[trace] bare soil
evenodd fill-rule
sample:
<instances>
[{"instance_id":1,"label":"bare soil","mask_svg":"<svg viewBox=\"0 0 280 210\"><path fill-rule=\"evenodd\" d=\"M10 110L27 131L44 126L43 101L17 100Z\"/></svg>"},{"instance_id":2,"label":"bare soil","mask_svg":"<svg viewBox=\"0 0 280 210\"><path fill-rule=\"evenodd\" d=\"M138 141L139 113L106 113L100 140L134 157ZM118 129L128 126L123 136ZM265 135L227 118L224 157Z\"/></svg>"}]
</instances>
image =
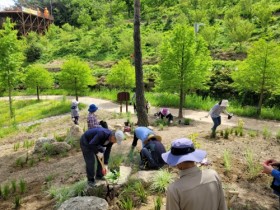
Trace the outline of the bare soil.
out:
<instances>
[{"instance_id":1,"label":"bare soil","mask_svg":"<svg viewBox=\"0 0 280 210\"><path fill-rule=\"evenodd\" d=\"M235 136L235 133L229 135L229 139L225 139L218 134L214 140L209 137L212 124L198 120L191 122L191 125L180 125L176 123L161 130L155 127L155 132L163 137L163 142L166 148L170 148L171 141L177 138L187 137L191 134L198 133L197 141L202 149L206 150L208 154L208 159L213 164L207 167L215 169L221 177L225 191L238 191L238 197L232 205L232 209L247 209L266 210L277 209L278 204L278 197L273 194L269 186L272 180L270 176L260 173L252 179L248 170L247 162L245 156L246 151L250 151L254 154L255 162L260 163L269 158L274 158L279 159L279 142L274 138L268 139L264 139L261 134L255 137L249 137L249 131L245 130L243 136ZM10 184L12 180L17 180L24 179L27 183L27 191L21 195L21 209L26 210L34 210L36 209L47 210L55 208L55 201L45 192L50 185L59 186L74 183L85 178L85 166L81 151L79 149L72 149L67 155L60 155L48 158L42 157L37 157L35 164L31 166L26 165L22 167L16 165L16 159L20 157L25 157L28 150L22 147L24 140L35 140L43 136L51 137L58 136L65 136L67 132L73 123L69 116L62 116L59 118L53 119L43 122L28 132L24 130L19 134L15 136L9 136L0 140L0 183L2 187L7 183ZM117 124L123 124L126 119L113 119L116 115L111 112L100 110L98 112L99 119L105 119L111 127ZM128 137L119 148L116 144L113 148L112 153L119 153L120 151L126 156L132 143L132 137ZM9 196L7 200L0 199L0 209L13 209L14 197L20 193L18 191ZM232 166L230 172L226 173L224 163L223 154L226 149L231 153ZM142 210L147 209L154 209L153 198L154 197L150 196L147 203L138 208ZM81 128L86 128L86 110L81 113L80 124ZM16 142L20 142L21 146L18 151L14 151L13 147ZM218 130L223 130L231 127L228 125L221 125ZM46 180L47 176L52 176L53 180L48 184ZM151 113L150 122L155 120ZM133 121L136 122L136 117L133 115ZM140 148L140 143L136 146Z\"/></svg>"}]
</instances>

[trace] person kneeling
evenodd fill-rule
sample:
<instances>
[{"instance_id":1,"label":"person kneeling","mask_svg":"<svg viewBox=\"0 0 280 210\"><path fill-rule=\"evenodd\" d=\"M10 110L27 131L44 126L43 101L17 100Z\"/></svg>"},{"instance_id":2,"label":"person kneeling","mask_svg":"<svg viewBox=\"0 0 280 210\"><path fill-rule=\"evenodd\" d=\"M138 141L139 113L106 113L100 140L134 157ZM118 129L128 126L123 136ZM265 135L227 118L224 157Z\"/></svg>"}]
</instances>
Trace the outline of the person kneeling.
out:
<instances>
[{"instance_id":1,"label":"person kneeling","mask_svg":"<svg viewBox=\"0 0 280 210\"><path fill-rule=\"evenodd\" d=\"M148 142L142 149L140 153L141 159L140 169L143 170L156 169L156 170L162 167L165 163L160 155L166 152L166 150L163 144L155 138L153 138L148 141Z\"/></svg>"}]
</instances>

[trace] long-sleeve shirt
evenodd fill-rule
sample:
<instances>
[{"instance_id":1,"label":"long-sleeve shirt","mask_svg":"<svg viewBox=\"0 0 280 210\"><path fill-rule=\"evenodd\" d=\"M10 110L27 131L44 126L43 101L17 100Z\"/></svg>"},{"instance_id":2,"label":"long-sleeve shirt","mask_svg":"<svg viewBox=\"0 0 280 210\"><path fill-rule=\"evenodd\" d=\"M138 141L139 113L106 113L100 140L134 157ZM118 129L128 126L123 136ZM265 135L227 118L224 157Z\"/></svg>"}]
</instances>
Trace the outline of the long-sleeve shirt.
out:
<instances>
[{"instance_id":1,"label":"long-sleeve shirt","mask_svg":"<svg viewBox=\"0 0 280 210\"><path fill-rule=\"evenodd\" d=\"M137 127L134 132L134 139L132 143L133 148L134 147L138 145L137 144L138 139L140 139L142 143L142 147L144 146L144 142L148 137L150 134L154 134L154 132L148 128L146 127Z\"/></svg>"},{"instance_id":2,"label":"long-sleeve shirt","mask_svg":"<svg viewBox=\"0 0 280 210\"><path fill-rule=\"evenodd\" d=\"M104 154L104 163L107 164L108 164L110 154L113 143L112 144L109 140L109 138L112 134L112 131L109 130L104 128L93 128L88 130L84 133L82 139L83 137L85 138L89 148L92 149L94 154L96 154L99 152L105 153ZM105 147L105 151L104 149Z\"/></svg>"},{"instance_id":3,"label":"long-sleeve shirt","mask_svg":"<svg viewBox=\"0 0 280 210\"><path fill-rule=\"evenodd\" d=\"M79 109L77 105L75 106L76 105L72 105L71 108L71 117L75 117L79 116Z\"/></svg>"},{"instance_id":4,"label":"long-sleeve shirt","mask_svg":"<svg viewBox=\"0 0 280 210\"><path fill-rule=\"evenodd\" d=\"M217 173L213 170L210 169L202 170L195 166L195 167L180 171L180 179L169 185L167 192L167 197L166 210L227 210L224 194L220 180Z\"/></svg>"},{"instance_id":5,"label":"long-sleeve shirt","mask_svg":"<svg viewBox=\"0 0 280 210\"><path fill-rule=\"evenodd\" d=\"M89 113L87 119L88 129L101 127L101 126L98 121L97 118L97 116L93 113Z\"/></svg>"},{"instance_id":6,"label":"long-sleeve shirt","mask_svg":"<svg viewBox=\"0 0 280 210\"><path fill-rule=\"evenodd\" d=\"M220 106L219 104L215 104L211 110L210 109L209 114L212 118L216 118L219 117L222 112L227 113L225 114L230 114L226 111L226 107Z\"/></svg>"},{"instance_id":7,"label":"long-sleeve shirt","mask_svg":"<svg viewBox=\"0 0 280 210\"><path fill-rule=\"evenodd\" d=\"M279 170L273 169L271 173L271 174L275 179L274 183L276 186L280 186L280 171ZM274 190L274 193L279 196L280 196L280 193L279 193Z\"/></svg>"}]
</instances>

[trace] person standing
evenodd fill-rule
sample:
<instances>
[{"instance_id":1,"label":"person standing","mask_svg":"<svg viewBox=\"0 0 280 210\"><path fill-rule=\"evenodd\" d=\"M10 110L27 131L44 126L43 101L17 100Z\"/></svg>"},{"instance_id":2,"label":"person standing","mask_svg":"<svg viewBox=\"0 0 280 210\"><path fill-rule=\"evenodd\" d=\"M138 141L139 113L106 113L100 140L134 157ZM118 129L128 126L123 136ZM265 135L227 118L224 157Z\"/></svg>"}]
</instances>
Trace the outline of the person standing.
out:
<instances>
[{"instance_id":1,"label":"person standing","mask_svg":"<svg viewBox=\"0 0 280 210\"><path fill-rule=\"evenodd\" d=\"M120 130L114 131L104 128L93 128L86 131L82 136L80 140L80 145L86 165L86 170L88 182L89 186L95 186L95 179L102 179L104 175L102 172L102 167L100 162L98 161L96 174L95 171L95 155L100 159L104 158L104 162L106 171L109 169L107 167L112 147L114 143L122 144L121 143L124 138L124 133Z\"/></svg>"},{"instance_id":2,"label":"person standing","mask_svg":"<svg viewBox=\"0 0 280 210\"><path fill-rule=\"evenodd\" d=\"M228 100L223 100L213 106L206 117L210 117L208 116L210 115L214 124L212 128L211 129L213 134L215 133L217 128L221 123L221 113L224 113L228 115L228 119L230 119L232 116L232 114L228 113L226 110L226 109L228 106Z\"/></svg>"},{"instance_id":3,"label":"person standing","mask_svg":"<svg viewBox=\"0 0 280 210\"><path fill-rule=\"evenodd\" d=\"M200 170L196 165L196 163L201 163L206 156L206 152L195 148L192 141L186 138L176 139L177 140L172 141L171 147L171 151L162 154L162 157L165 162L171 166L176 166L179 170L180 178L176 181L168 186L167 195L166 210L227 210L222 184L218 175L217 172L211 169Z\"/></svg>"},{"instance_id":4,"label":"person standing","mask_svg":"<svg viewBox=\"0 0 280 210\"><path fill-rule=\"evenodd\" d=\"M262 165L263 165L263 173L265 173L271 175L273 177L273 181L272 182L271 187L273 190L274 194L276 194L279 198L279 210L280 208L280 161L277 161L273 159L268 159L270 160L266 160Z\"/></svg>"},{"instance_id":5,"label":"person standing","mask_svg":"<svg viewBox=\"0 0 280 210\"><path fill-rule=\"evenodd\" d=\"M74 124L78 125L79 115L79 110L78 106L79 102L75 100L73 100L71 106L71 116L73 120Z\"/></svg>"}]
</instances>

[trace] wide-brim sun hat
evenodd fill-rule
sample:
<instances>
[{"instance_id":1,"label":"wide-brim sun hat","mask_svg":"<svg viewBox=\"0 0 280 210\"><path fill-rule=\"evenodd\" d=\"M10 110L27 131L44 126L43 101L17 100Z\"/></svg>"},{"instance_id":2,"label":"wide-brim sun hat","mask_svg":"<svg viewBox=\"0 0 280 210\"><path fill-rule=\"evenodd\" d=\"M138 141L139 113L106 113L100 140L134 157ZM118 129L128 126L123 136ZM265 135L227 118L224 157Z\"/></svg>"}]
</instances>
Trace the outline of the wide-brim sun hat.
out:
<instances>
[{"instance_id":1,"label":"wide-brim sun hat","mask_svg":"<svg viewBox=\"0 0 280 210\"><path fill-rule=\"evenodd\" d=\"M226 107L230 106L228 104L228 100L224 100L226 99L222 100L221 104L219 105L225 107Z\"/></svg>"},{"instance_id":2,"label":"wide-brim sun hat","mask_svg":"<svg viewBox=\"0 0 280 210\"><path fill-rule=\"evenodd\" d=\"M117 144L120 145L121 144L125 137L124 133L120 130L117 130L114 135L115 135L116 141L117 139Z\"/></svg>"},{"instance_id":3,"label":"wide-brim sun hat","mask_svg":"<svg viewBox=\"0 0 280 210\"><path fill-rule=\"evenodd\" d=\"M162 137L158 135L153 134L149 134L147 138L144 142L144 144L148 143L148 141L150 141L152 139L156 139L158 141L162 141Z\"/></svg>"},{"instance_id":4,"label":"wide-brim sun hat","mask_svg":"<svg viewBox=\"0 0 280 210\"><path fill-rule=\"evenodd\" d=\"M190 139L184 138L180 138L182 139L177 139L173 141L172 142L170 151L162 154L163 159L167 164L171 166L175 166L183 162L187 161L191 161L199 163L205 158L207 154L205 150L195 149L195 148L192 141Z\"/></svg>"},{"instance_id":5,"label":"wide-brim sun hat","mask_svg":"<svg viewBox=\"0 0 280 210\"><path fill-rule=\"evenodd\" d=\"M94 112L98 110L98 108L95 104L91 104L88 109L89 112Z\"/></svg>"}]
</instances>

